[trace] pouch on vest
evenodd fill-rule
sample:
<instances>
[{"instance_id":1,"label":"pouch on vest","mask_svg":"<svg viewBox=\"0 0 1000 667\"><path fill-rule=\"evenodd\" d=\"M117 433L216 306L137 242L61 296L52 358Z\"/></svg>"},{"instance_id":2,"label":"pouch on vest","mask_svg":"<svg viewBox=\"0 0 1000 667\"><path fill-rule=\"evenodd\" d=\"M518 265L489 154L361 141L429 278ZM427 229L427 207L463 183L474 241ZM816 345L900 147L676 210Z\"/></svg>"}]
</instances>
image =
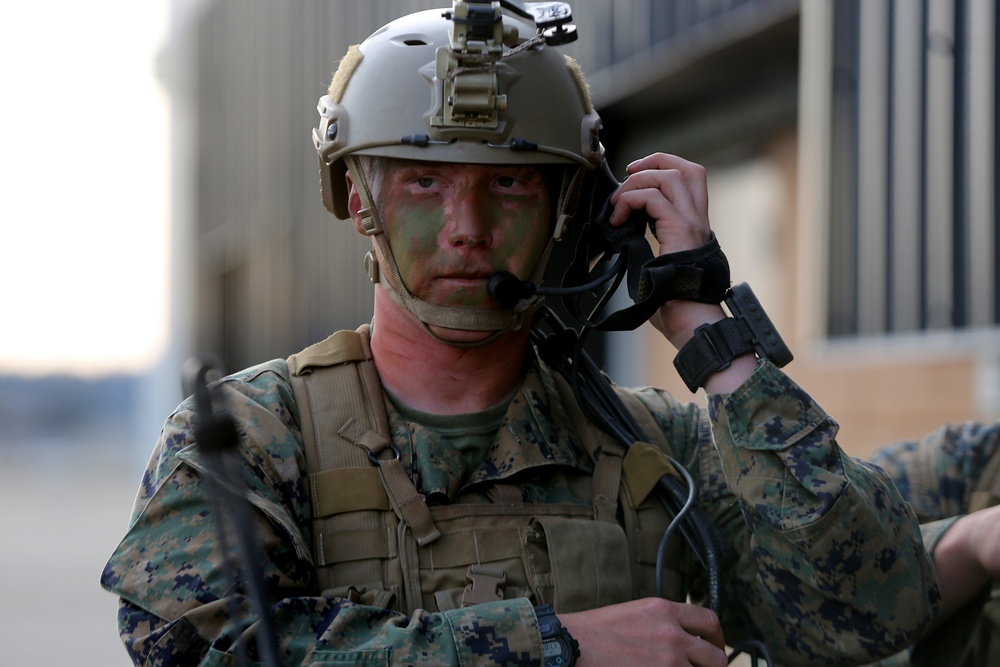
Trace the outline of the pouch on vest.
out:
<instances>
[{"instance_id":1,"label":"pouch on vest","mask_svg":"<svg viewBox=\"0 0 1000 667\"><path fill-rule=\"evenodd\" d=\"M524 566L529 580L541 599L539 603L547 603L560 612L575 612L631 600L632 583L629 569L628 546L624 530L616 523L597 521L583 521L553 517L536 517L527 527L524 537Z\"/></svg>"}]
</instances>

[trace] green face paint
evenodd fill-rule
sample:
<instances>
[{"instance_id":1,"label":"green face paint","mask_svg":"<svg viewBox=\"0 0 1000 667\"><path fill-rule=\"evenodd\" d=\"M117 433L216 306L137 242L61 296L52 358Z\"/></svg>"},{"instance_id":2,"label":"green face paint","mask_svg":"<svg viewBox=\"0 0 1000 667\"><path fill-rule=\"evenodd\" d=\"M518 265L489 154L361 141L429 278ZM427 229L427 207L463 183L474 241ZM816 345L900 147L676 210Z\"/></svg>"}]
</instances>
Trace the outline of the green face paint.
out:
<instances>
[{"instance_id":1,"label":"green face paint","mask_svg":"<svg viewBox=\"0 0 1000 667\"><path fill-rule=\"evenodd\" d=\"M404 283L409 291L419 298L434 304L494 309L498 305L489 297L486 287L489 276L501 270L507 270L523 279L529 277L539 261L549 236L549 192L540 171L534 168L485 165L462 165L406 162L390 170L383 193L382 214L390 247Z\"/></svg>"}]
</instances>

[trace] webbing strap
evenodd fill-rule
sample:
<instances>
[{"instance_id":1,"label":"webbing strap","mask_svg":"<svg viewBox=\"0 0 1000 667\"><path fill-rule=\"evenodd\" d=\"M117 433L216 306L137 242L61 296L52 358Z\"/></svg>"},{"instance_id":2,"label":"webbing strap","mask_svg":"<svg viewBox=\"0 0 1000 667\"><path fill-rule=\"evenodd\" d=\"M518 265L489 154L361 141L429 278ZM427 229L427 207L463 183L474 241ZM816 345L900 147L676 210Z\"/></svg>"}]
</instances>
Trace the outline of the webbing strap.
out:
<instances>
[{"instance_id":1,"label":"webbing strap","mask_svg":"<svg viewBox=\"0 0 1000 667\"><path fill-rule=\"evenodd\" d=\"M398 551L396 530L388 527L337 531L336 535L328 534L324 536L322 547L325 564L331 564L369 559L381 559L395 557Z\"/></svg>"},{"instance_id":2,"label":"webbing strap","mask_svg":"<svg viewBox=\"0 0 1000 667\"><path fill-rule=\"evenodd\" d=\"M622 474L622 465L624 449L617 441L607 439L601 446L600 453L595 464L595 469L592 483L593 487L593 501L595 512L595 518L600 521L617 522L617 500Z\"/></svg>"},{"instance_id":3,"label":"webbing strap","mask_svg":"<svg viewBox=\"0 0 1000 667\"><path fill-rule=\"evenodd\" d=\"M447 568L469 563L492 562L508 558L519 558L521 554L521 529L506 525L498 527L486 525L478 525L470 529L444 533L439 540L420 549L419 554L420 566L426 569Z\"/></svg>"},{"instance_id":4,"label":"webbing strap","mask_svg":"<svg viewBox=\"0 0 1000 667\"><path fill-rule=\"evenodd\" d=\"M346 530L358 531L358 535L375 535L388 530L384 518L390 505L382 487L380 473L368 459L368 450L354 445L336 433L343 424L334 421L346 414L366 421L373 430L389 433L388 418L385 414L381 388L368 343L368 325L364 325L356 331L339 331L326 339L290 357L288 361L293 391L299 409L313 514L312 521L314 548L318 567L340 561L360 559L361 581L384 581L382 561L350 555L355 548L363 553L371 550L364 541L332 539ZM322 589L333 587L331 570L321 567L317 571ZM334 530L332 522L340 516L350 517L350 521ZM373 510L349 513L353 510Z\"/></svg>"},{"instance_id":5,"label":"webbing strap","mask_svg":"<svg viewBox=\"0 0 1000 667\"><path fill-rule=\"evenodd\" d=\"M349 418L338 433L347 440L368 450L377 461L381 478L393 508L403 521L408 524L418 545L425 545L440 537L440 532L435 526L423 495L418 491L399 460L398 453L392 458L378 458L378 454L393 447L386 438L365 427L353 418Z\"/></svg>"},{"instance_id":6,"label":"webbing strap","mask_svg":"<svg viewBox=\"0 0 1000 667\"><path fill-rule=\"evenodd\" d=\"M313 516L317 518L347 512L366 510L389 511L392 507L383 488L379 470L370 465L364 468L346 468L320 471L309 476L313 508Z\"/></svg>"}]
</instances>

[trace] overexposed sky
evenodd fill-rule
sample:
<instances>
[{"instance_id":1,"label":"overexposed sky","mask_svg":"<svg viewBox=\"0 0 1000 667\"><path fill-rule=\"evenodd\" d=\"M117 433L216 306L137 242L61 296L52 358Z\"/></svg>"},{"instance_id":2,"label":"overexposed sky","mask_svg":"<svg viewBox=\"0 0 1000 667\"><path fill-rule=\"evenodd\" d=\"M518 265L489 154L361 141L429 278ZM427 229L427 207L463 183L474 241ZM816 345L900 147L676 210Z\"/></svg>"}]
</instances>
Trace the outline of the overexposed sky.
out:
<instances>
[{"instance_id":1,"label":"overexposed sky","mask_svg":"<svg viewBox=\"0 0 1000 667\"><path fill-rule=\"evenodd\" d=\"M7 4L0 27L0 73L5 86L0 104L0 286L0 372L33 374L61 372L88 374L141 371L151 365L166 345L168 258L168 120L166 92L154 75L153 62L167 35L167 0L52 0Z\"/></svg>"}]
</instances>

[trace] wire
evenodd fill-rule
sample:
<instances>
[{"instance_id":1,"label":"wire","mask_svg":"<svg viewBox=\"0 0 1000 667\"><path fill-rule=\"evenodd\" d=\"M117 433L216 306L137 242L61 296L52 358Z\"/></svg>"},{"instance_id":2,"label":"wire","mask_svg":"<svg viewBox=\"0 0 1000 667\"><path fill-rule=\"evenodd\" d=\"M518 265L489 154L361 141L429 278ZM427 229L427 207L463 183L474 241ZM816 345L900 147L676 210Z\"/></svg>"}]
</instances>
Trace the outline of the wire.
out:
<instances>
[{"instance_id":1,"label":"wire","mask_svg":"<svg viewBox=\"0 0 1000 667\"><path fill-rule=\"evenodd\" d=\"M733 651L729 654L727 664L731 664L735 658L741 654L746 653L755 667L760 659L764 659L767 667L774 667L773 661L765 644L759 640L754 639L750 639L734 647Z\"/></svg>"},{"instance_id":2,"label":"wire","mask_svg":"<svg viewBox=\"0 0 1000 667\"><path fill-rule=\"evenodd\" d=\"M249 502L241 490L228 482L231 477L240 477L231 458L239 444L239 436L234 420L227 414L216 414L213 409L211 388L207 385L207 376L216 369L213 359L194 357L186 361L182 369L182 385L194 395L198 420L195 427L195 437L208 473L205 477L206 487L211 499L220 545L225 555L224 572L237 585L240 581L240 567L230 567L224 512L231 518L240 554L245 563L242 573L247 586L250 604L257 617L256 645L262 664L272 667L280 666L276 634L268 603L262 565L256 546L254 527L249 511ZM235 649L237 665L249 664L243 643L238 641ZM235 624L240 615L236 599L232 597L230 623Z\"/></svg>"},{"instance_id":3,"label":"wire","mask_svg":"<svg viewBox=\"0 0 1000 667\"><path fill-rule=\"evenodd\" d=\"M615 392L611 384L582 347L588 328L578 331L568 328L548 306L543 306L538 314L552 332L546 335L537 327L532 327L532 338L540 354L547 364L565 377L572 387L576 400L589 418L628 447L637 442L650 442L643 430ZM657 595L663 597L663 572L667 547L676 531L680 531L689 547L704 567L707 575L708 607L721 616L721 577L723 550L714 525L696 503L696 484L689 472L677 461L666 455L681 479L668 474L660 478L655 488L658 498L672 518L659 544L656 561L655 585ZM756 639L742 643L730 660L741 652L750 651L754 660L762 656L770 667L774 665L765 644Z\"/></svg>"},{"instance_id":4,"label":"wire","mask_svg":"<svg viewBox=\"0 0 1000 667\"><path fill-rule=\"evenodd\" d=\"M582 334L567 328L550 308L544 306L540 311L552 333L546 336L533 327L532 334L540 353L548 364L567 378L573 389L577 401L591 420L628 447L635 442L649 442L648 438L614 391L609 382L582 347ZM671 533L679 529L684 535L687 542L708 572L710 607L717 613L721 604L721 549L713 534L714 529L705 515L698 509L694 499L695 485L689 474L685 480L687 488L682 487L679 480L667 475L660 479L657 485L658 496L673 519L667 530ZM683 466L668 456L672 465L682 474ZM566 349L573 349L573 356L567 358ZM657 578L662 582L662 574L658 566ZM658 555L658 562L662 566L662 556Z\"/></svg>"},{"instance_id":5,"label":"wire","mask_svg":"<svg viewBox=\"0 0 1000 667\"><path fill-rule=\"evenodd\" d=\"M694 503L695 495L695 488L693 479L684 467L679 465L678 470L684 476L688 489L688 494L681 508L673 518L664 533L658 548L656 560L656 575L655 580L657 597L663 597L663 571L666 548L673 533L680 523L690 510Z\"/></svg>"}]
</instances>

